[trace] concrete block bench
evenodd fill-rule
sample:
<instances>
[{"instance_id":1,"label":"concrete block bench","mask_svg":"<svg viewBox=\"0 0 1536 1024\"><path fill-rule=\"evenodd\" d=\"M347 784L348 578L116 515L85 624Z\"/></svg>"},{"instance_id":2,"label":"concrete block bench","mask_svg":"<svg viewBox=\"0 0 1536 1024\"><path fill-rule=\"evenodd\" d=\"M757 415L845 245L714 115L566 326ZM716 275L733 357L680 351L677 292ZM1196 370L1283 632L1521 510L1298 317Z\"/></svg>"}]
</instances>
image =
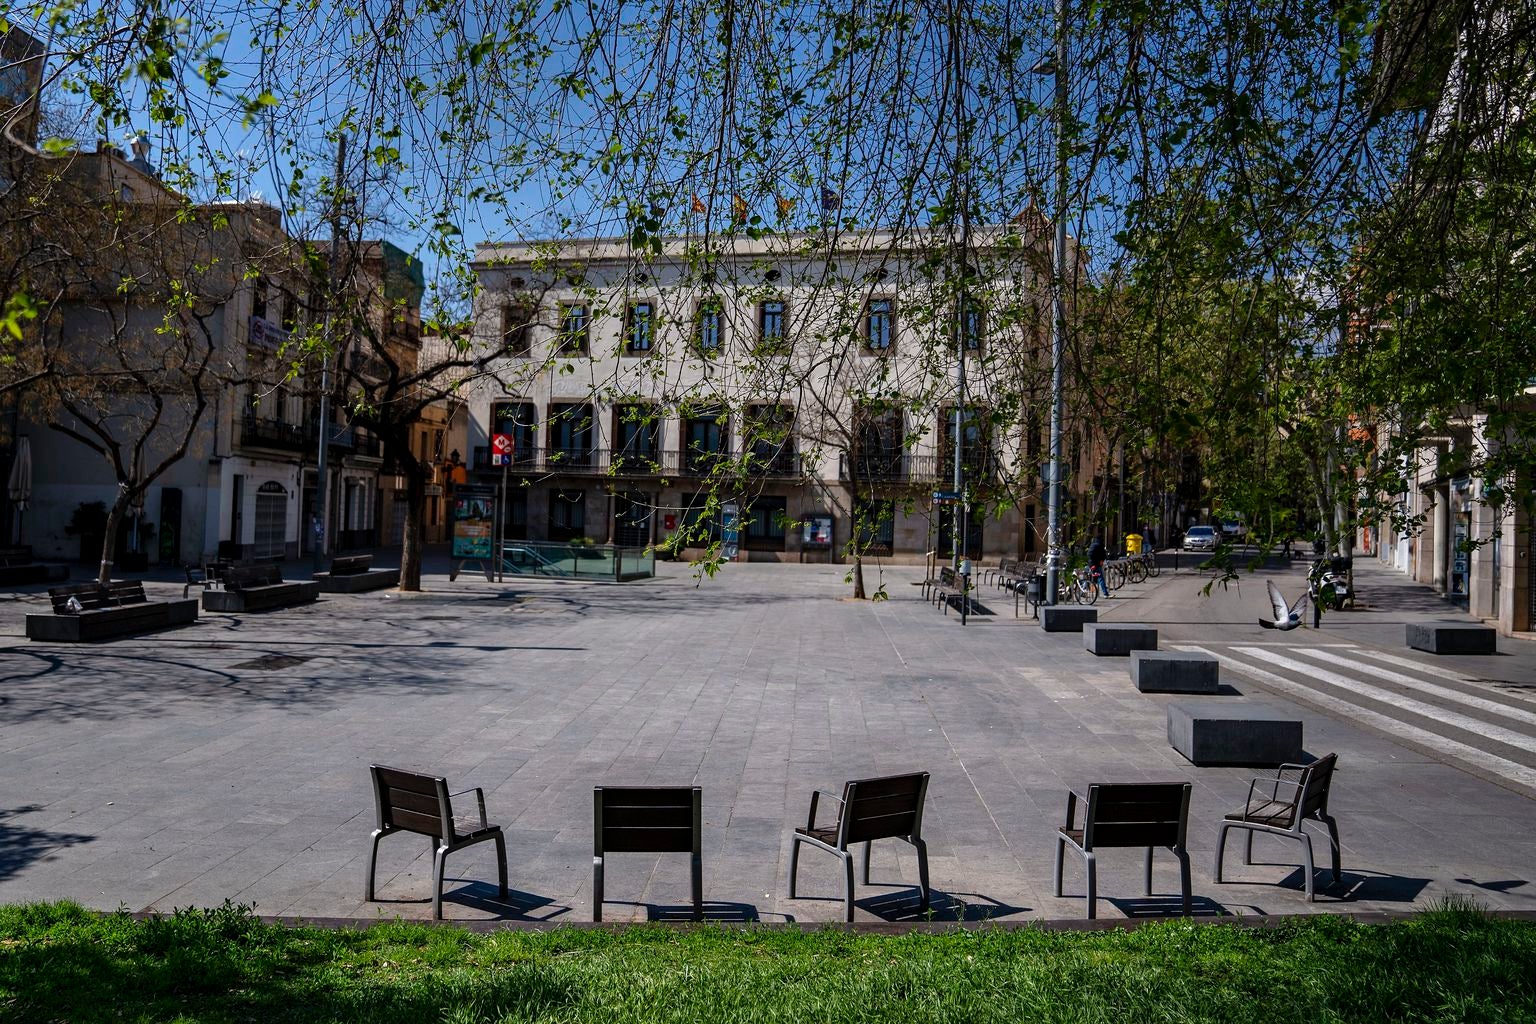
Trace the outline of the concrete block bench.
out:
<instances>
[{"instance_id":1,"label":"concrete block bench","mask_svg":"<svg viewBox=\"0 0 1536 1024\"><path fill-rule=\"evenodd\" d=\"M238 613L270 610L316 601L319 591L319 584L313 581L285 582L281 576L280 570L276 565L235 566L223 574L224 590L205 590L202 595L202 607L204 611Z\"/></svg>"},{"instance_id":2,"label":"concrete block bench","mask_svg":"<svg viewBox=\"0 0 1536 1024\"><path fill-rule=\"evenodd\" d=\"M1215 695L1219 684L1219 660L1213 656L1201 653L1174 651L1139 650L1131 652L1130 676L1139 691Z\"/></svg>"},{"instance_id":3,"label":"concrete block bench","mask_svg":"<svg viewBox=\"0 0 1536 1024\"><path fill-rule=\"evenodd\" d=\"M1041 622L1045 632L1081 632L1085 624L1097 623L1097 609L1071 605L1041 607Z\"/></svg>"},{"instance_id":4,"label":"concrete block bench","mask_svg":"<svg viewBox=\"0 0 1536 1024\"><path fill-rule=\"evenodd\" d=\"M400 574L400 569L371 569L371 555L333 557L329 572L315 572L312 577L320 592L333 593L353 593L398 586Z\"/></svg>"},{"instance_id":5,"label":"concrete block bench","mask_svg":"<svg viewBox=\"0 0 1536 1024\"><path fill-rule=\"evenodd\" d=\"M1432 623L1409 623L1406 628L1406 642L1410 648L1436 654L1454 654L1487 655L1496 654L1497 631L1491 627L1466 623Z\"/></svg>"},{"instance_id":6,"label":"concrete block bench","mask_svg":"<svg viewBox=\"0 0 1536 1024\"><path fill-rule=\"evenodd\" d=\"M197 600L148 601L141 582L114 581L106 587L89 584L50 589L50 597L54 610L52 614L27 614L25 624L27 638L36 641L77 643L131 636L191 624L197 620ZM76 611L68 605L72 598L80 610Z\"/></svg>"},{"instance_id":7,"label":"concrete block bench","mask_svg":"<svg viewBox=\"0 0 1536 1024\"><path fill-rule=\"evenodd\" d=\"M1158 643L1157 628L1132 624L1106 623L1085 623L1082 627L1085 649L1097 656L1129 656L1132 652L1156 651Z\"/></svg>"},{"instance_id":8,"label":"concrete block bench","mask_svg":"<svg viewBox=\"0 0 1536 1024\"><path fill-rule=\"evenodd\" d=\"M1269 767L1298 762L1303 752L1303 724L1293 714L1261 703L1238 699L1178 702L1167 708L1167 732L1169 744L1196 766L1224 766L1231 765Z\"/></svg>"}]
</instances>

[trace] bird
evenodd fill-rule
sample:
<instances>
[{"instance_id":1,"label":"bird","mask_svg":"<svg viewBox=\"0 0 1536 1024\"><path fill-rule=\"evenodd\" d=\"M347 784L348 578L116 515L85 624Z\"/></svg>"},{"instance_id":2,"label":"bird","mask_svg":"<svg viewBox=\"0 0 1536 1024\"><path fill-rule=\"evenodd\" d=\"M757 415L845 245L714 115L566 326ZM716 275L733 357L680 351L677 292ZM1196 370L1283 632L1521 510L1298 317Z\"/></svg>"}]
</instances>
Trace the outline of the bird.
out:
<instances>
[{"instance_id":1,"label":"bird","mask_svg":"<svg viewBox=\"0 0 1536 1024\"><path fill-rule=\"evenodd\" d=\"M1272 581L1266 581L1268 594L1275 616L1275 621L1263 619L1258 620L1260 626L1267 629L1288 630L1296 628L1302 621L1301 612L1309 598L1305 592L1293 605L1288 607L1284 598Z\"/></svg>"}]
</instances>

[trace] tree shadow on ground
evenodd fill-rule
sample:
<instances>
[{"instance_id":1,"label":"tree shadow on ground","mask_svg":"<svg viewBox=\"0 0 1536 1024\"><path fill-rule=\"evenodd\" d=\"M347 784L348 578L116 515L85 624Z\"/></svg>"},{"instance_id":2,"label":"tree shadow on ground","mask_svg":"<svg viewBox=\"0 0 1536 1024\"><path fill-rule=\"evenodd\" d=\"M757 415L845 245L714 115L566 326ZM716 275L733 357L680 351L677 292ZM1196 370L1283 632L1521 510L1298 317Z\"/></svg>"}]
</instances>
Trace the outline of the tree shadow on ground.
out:
<instances>
[{"instance_id":1,"label":"tree shadow on ground","mask_svg":"<svg viewBox=\"0 0 1536 1024\"><path fill-rule=\"evenodd\" d=\"M47 859L54 850L93 841L96 837L87 835L63 832L53 832L18 824L10 820L14 817L39 811L43 806L35 804L0 810L0 882L19 873L34 862Z\"/></svg>"}]
</instances>

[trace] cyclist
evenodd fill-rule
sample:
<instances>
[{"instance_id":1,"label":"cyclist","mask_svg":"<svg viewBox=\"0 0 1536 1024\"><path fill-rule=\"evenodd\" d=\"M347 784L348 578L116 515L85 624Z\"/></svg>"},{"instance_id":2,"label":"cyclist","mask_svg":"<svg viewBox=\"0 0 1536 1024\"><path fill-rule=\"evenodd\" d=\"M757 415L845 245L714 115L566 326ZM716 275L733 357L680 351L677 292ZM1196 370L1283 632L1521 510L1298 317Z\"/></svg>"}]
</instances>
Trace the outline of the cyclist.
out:
<instances>
[{"instance_id":1,"label":"cyclist","mask_svg":"<svg viewBox=\"0 0 1536 1024\"><path fill-rule=\"evenodd\" d=\"M1088 552L1088 560L1091 572L1091 577L1104 597L1108 598L1110 596L1104 574L1104 565L1107 554L1105 546L1100 538L1095 537L1091 543Z\"/></svg>"}]
</instances>

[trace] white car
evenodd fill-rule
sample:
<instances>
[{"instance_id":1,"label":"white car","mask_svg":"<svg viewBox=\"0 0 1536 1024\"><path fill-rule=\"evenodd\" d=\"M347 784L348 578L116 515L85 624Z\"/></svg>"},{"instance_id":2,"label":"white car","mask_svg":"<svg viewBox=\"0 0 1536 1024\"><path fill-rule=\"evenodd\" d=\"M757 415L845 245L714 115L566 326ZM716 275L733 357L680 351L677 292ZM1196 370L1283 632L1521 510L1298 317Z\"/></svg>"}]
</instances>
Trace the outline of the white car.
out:
<instances>
[{"instance_id":1,"label":"white car","mask_svg":"<svg viewBox=\"0 0 1536 1024\"><path fill-rule=\"evenodd\" d=\"M1186 531L1183 541L1183 549L1191 551L1213 551L1217 545L1220 539L1214 526L1192 526Z\"/></svg>"},{"instance_id":2,"label":"white car","mask_svg":"<svg viewBox=\"0 0 1536 1024\"><path fill-rule=\"evenodd\" d=\"M1231 519L1222 521L1221 526L1221 530L1226 537L1236 540L1243 540L1246 536L1246 529L1245 524L1240 520Z\"/></svg>"}]
</instances>

